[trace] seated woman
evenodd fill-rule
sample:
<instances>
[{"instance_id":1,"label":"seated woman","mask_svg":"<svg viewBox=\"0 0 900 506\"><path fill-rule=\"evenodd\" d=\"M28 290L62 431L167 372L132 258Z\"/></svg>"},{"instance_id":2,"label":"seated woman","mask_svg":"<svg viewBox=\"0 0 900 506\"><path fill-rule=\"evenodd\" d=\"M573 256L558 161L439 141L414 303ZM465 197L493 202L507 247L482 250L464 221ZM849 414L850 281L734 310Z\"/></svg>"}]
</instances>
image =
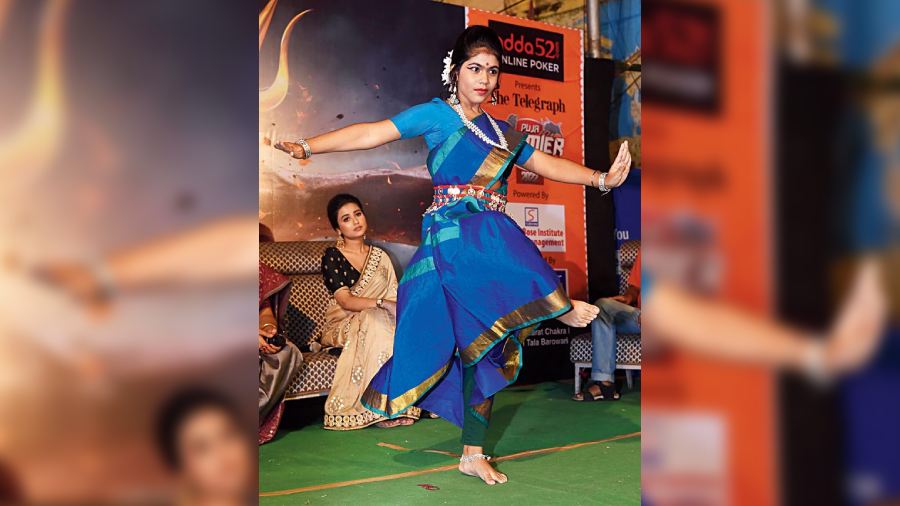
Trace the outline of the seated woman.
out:
<instances>
[{"instance_id":1,"label":"seated woman","mask_svg":"<svg viewBox=\"0 0 900 506\"><path fill-rule=\"evenodd\" d=\"M302 361L302 355L298 348L278 333L290 291L290 279L260 261L259 266L259 332L258 337L259 359L259 424L258 444L263 444L274 437L284 409L283 397Z\"/></svg>"},{"instance_id":2,"label":"seated woman","mask_svg":"<svg viewBox=\"0 0 900 506\"><path fill-rule=\"evenodd\" d=\"M352 195L340 194L331 199L327 206L328 219L338 235L336 247L327 248L322 259L322 269L325 287L334 295L326 311L326 322L321 340L322 346L343 348L337 366L333 385L326 401L324 427L331 430L354 430L374 424L384 428L412 424L420 415L419 407L410 407L402 417L390 420L365 408L360 401L361 395L379 369L392 355L396 317L396 305L398 281L389 257L382 249L365 243L367 221L360 201Z\"/></svg>"}]
</instances>

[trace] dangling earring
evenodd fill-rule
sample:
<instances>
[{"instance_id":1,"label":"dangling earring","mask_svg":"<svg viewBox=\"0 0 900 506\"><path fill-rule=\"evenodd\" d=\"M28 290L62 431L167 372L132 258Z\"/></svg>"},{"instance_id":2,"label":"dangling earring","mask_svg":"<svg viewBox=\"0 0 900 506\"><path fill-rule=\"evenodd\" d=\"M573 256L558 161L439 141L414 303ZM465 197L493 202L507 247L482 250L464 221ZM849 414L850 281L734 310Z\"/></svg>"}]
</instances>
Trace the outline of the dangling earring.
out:
<instances>
[{"instance_id":1,"label":"dangling earring","mask_svg":"<svg viewBox=\"0 0 900 506\"><path fill-rule=\"evenodd\" d=\"M491 98L491 104L497 104L498 102L498 91L496 90L492 93Z\"/></svg>"},{"instance_id":2,"label":"dangling earring","mask_svg":"<svg viewBox=\"0 0 900 506\"><path fill-rule=\"evenodd\" d=\"M338 238L336 242L336 246L339 250L340 249L344 248L345 244L342 234L343 233L338 232Z\"/></svg>"},{"instance_id":3,"label":"dangling earring","mask_svg":"<svg viewBox=\"0 0 900 506\"><path fill-rule=\"evenodd\" d=\"M456 105L460 103L457 94L457 87L455 83L450 85L450 102L452 105Z\"/></svg>"}]
</instances>

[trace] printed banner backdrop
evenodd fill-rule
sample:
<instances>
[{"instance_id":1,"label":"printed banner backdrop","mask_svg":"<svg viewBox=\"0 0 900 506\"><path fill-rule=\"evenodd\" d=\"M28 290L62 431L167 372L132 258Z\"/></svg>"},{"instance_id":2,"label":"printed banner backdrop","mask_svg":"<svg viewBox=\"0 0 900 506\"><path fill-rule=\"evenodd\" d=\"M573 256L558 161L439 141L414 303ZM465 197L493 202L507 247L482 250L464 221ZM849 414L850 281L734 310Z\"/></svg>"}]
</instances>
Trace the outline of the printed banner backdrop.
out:
<instances>
[{"instance_id":1,"label":"printed banner backdrop","mask_svg":"<svg viewBox=\"0 0 900 506\"><path fill-rule=\"evenodd\" d=\"M486 107L493 116L507 121L528 135L528 142L545 152L583 163L582 31L444 4L411 0L377 2L285 0L279 2L260 47L260 221L272 229L278 241L331 239L334 235L325 214L325 204L333 194L347 192L362 198L370 222L369 239L401 244L411 252L419 245L422 213L431 202L432 186L424 162L428 151L422 138L400 141L372 150L316 156L307 161L296 161L271 147L279 140L307 137L359 122L383 120L407 108L441 95L442 60L458 35L468 24L492 25L507 46L500 91L502 103ZM585 298L587 289L586 254L583 187L547 181L519 169L510 179L508 212L539 247L572 298ZM531 336L526 345L521 382L533 382L569 376L568 341L571 329L553 320Z\"/></svg>"},{"instance_id":2,"label":"printed banner backdrop","mask_svg":"<svg viewBox=\"0 0 900 506\"><path fill-rule=\"evenodd\" d=\"M601 49L603 57L615 60L617 69L612 88L610 114L610 159L613 159L623 141L628 140L633 160L632 171L625 183L612 194L615 201L615 223L617 244L630 240L640 240L641 170L641 6L641 0L609 0L601 4Z\"/></svg>"},{"instance_id":3,"label":"printed banner backdrop","mask_svg":"<svg viewBox=\"0 0 900 506\"><path fill-rule=\"evenodd\" d=\"M841 424L844 431L843 457L846 468L844 479L853 486L848 487L848 504L872 504L900 497L900 459L896 451L885 450L900 447L897 428L900 424L900 403L884 401L895 398L900 386L900 330L895 321L889 327L877 359L865 369L850 376L841 387ZM897 236L889 236L897 223L897 214L892 215L888 201L891 190L879 191L876 186L896 187L888 165L897 155L898 134L895 121L878 123L869 118L869 128L862 128L850 135L868 138L860 141L859 152L852 165L845 168L855 171L855 182L848 187L844 198L855 202L845 208L849 215L839 235L841 244L851 252L896 248ZM900 42L896 19L900 19L900 2L889 0L854 2L850 0L815 0L816 14L841 27L835 38L830 56L844 68L872 72L873 68L892 69L896 73ZM893 97L882 96L874 110L886 110ZM878 144L872 139L883 139Z\"/></svg>"},{"instance_id":4,"label":"printed banner backdrop","mask_svg":"<svg viewBox=\"0 0 900 506\"><path fill-rule=\"evenodd\" d=\"M498 103L485 108L495 117L507 120L514 128L527 134L527 141L540 151L584 164L583 55L583 32L578 30L469 8L466 15L467 25L488 25L497 32L504 46L504 57ZM583 300L587 297L587 261L583 187L548 180L518 167L509 182L509 204L507 212L536 244L549 264L555 269L570 297ZM534 372L556 372L556 379L570 375L569 338L582 330L576 330L553 320L545 323L525 341L524 381L535 379Z\"/></svg>"},{"instance_id":5,"label":"printed banner backdrop","mask_svg":"<svg viewBox=\"0 0 900 506\"><path fill-rule=\"evenodd\" d=\"M647 0L642 3L643 47L648 56L644 72L644 97L650 106L643 116L648 143L646 170L651 172L643 186L644 272L680 264L686 272L684 284L754 314L770 315L773 265L770 255L773 234L766 200L771 191L766 132L770 107L767 97L769 43L764 30L771 15L766 3L737 0L708 0L685 2ZM644 366L653 372L642 377L642 418L648 433L657 437L642 440L642 496L648 504L693 503L767 506L779 503L776 462L773 377L768 370L671 349L664 353L644 356ZM680 254L682 259L665 263Z\"/></svg>"}]
</instances>

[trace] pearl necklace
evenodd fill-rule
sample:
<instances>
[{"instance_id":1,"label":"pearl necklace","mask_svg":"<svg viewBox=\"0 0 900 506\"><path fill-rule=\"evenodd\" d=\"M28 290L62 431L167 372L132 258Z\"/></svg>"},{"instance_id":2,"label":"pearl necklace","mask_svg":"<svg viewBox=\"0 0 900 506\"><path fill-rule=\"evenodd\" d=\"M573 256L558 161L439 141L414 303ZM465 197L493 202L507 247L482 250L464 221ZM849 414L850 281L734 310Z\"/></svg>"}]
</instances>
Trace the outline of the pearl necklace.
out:
<instances>
[{"instance_id":1,"label":"pearl necklace","mask_svg":"<svg viewBox=\"0 0 900 506\"><path fill-rule=\"evenodd\" d=\"M487 144L509 152L507 141L497 124L489 114L485 113L500 142L499 144L491 139L480 129L473 122L467 118L462 108L461 104L457 103L452 106L466 127Z\"/></svg>"}]
</instances>

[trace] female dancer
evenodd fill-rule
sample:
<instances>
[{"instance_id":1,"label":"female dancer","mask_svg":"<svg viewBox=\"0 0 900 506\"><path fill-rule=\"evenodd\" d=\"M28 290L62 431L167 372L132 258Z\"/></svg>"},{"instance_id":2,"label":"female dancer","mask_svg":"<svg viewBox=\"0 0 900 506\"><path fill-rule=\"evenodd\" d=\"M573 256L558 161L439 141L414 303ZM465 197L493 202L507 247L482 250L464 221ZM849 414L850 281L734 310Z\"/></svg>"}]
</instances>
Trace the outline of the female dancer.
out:
<instances>
[{"instance_id":1,"label":"female dancer","mask_svg":"<svg viewBox=\"0 0 900 506\"><path fill-rule=\"evenodd\" d=\"M482 25L467 28L458 38L443 76L451 94L448 102L435 98L381 122L356 124L315 137L275 145L298 159L314 154L372 148L399 139L423 135L430 151L426 162L435 186L434 201L423 217L421 244L403 275L398 292L398 317L393 356L378 372L361 399L370 410L393 419L414 403L464 428L460 472L480 478L488 484L503 483L508 479L490 465L482 450L494 393L515 381L521 367L522 341L544 320L555 318L570 326L584 327L599 314L597 306L570 300L535 245L505 212L507 179L515 163L551 180L608 189L621 185L630 170L630 156L624 143L607 174L537 151L525 142L525 136L481 110L486 99L496 100L503 46L494 31Z\"/></svg>"}]
</instances>

